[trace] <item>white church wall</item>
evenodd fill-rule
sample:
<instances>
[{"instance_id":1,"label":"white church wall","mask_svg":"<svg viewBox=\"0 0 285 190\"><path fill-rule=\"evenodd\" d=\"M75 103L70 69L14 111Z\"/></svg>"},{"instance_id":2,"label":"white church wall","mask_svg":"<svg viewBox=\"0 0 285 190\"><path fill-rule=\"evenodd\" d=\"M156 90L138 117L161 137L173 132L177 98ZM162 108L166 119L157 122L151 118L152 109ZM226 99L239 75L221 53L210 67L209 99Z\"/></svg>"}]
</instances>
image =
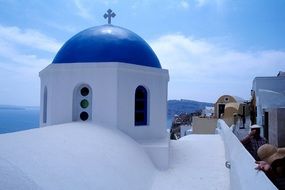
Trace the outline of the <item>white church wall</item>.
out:
<instances>
[{"instance_id":1,"label":"white church wall","mask_svg":"<svg viewBox=\"0 0 285 190\"><path fill-rule=\"evenodd\" d=\"M118 127L127 134L135 139L167 138L168 136L166 131L167 121L167 86L169 78L167 70L152 68L144 67L135 65L125 64L121 64L118 69ZM144 126L135 126L134 120L135 106L134 107L135 99L135 92L136 88L141 85L144 86L148 92L148 125Z\"/></svg>"},{"instance_id":2,"label":"white church wall","mask_svg":"<svg viewBox=\"0 0 285 190\"><path fill-rule=\"evenodd\" d=\"M75 64L52 64L45 69L40 73L42 90L41 95L44 96L44 88L46 85L48 90L47 111L47 124L41 123L41 126L72 122L72 109L74 89L83 84L87 84L92 90L92 122L103 127L116 127L134 139L141 145L157 168L163 170L169 168L169 137L166 131L167 121L167 89L169 78L168 71L159 69L120 63L110 63L82 64L77 63ZM135 107L135 89L141 85L147 89L148 95L148 126L135 126L134 119ZM43 109L43 98L41 98L41 109ZM44 110L40 110L42 115Z\"/></svg>"},{"instance_id":3,"label":"white church wall","mask_svg":"<svg viewBox=\"0 0 285 190\"><path fill-rule=\"evenodd\" d=\"M112 127L116 126L116 114L114 110L118 110L116 108L117 94L116 71L110 64L101 64L77 63L75 64L51 64L40 73L42 87L47 86L48 93L47 108L47 124L42 123L43 119L41 118L41 126L64 123L73 121L72 115L73 109L73 94L74 90L78 85L85 84L89 85L92 89L92 121L99 125L102 125ZM43 114L43 98L41 98L41 117ZM41 97L43 97L44 92L42 88L41 93Z\"/></svg>"},{"instance_id":4,"label":"white church wall","mask_svg":"<svg viewBox=\"0 0 285 190\"><path fill-rule=\"evenodd\" d=\"M71 81L70 81L63 76L60 76L58 72L53 69L52 67L50 67L46 68L46 72L47 71L44 76L44 78L41 78L42 87L46 87L47 89L47 112L46 125L50 125L54 124L67 122L72 120L72 100L73 90L72 85L68 85L73 82ZM41 98L41 105L44 104L42 103L43 99L43 98ZM43 91L42 89L41 97L43 97ZM43 115L42 110L41 111L41 116ZM43 106L40 108L43 109Z\"/></svg>"},{"instance_id":5,"label":"white church wall","mask_svg":"<svg viewBox=\"0 0 285 190\"><path fill-rule=\"evenodd\" d=\"M92 122L103 127L111 127L119 129L140 143L158 169L167 169L169 161L169 135L166 131L167 121L167 89L169 78L168 71L166 70L122 63L98 63L94 64L86 63L77 63L75 64L52 64L40 72L41 82L41 126L45 126L70 122L74 121L73 111L74 103L74 93L81 86L88 86L92 94ZM134 113L135 115L135 94L136 88L141 85L147 90L148 98L148 121L146 126L135 126ZM43 123L44 103L44 88L47 87L47 114L46 123Z\"/></svg>"}]
</instances>

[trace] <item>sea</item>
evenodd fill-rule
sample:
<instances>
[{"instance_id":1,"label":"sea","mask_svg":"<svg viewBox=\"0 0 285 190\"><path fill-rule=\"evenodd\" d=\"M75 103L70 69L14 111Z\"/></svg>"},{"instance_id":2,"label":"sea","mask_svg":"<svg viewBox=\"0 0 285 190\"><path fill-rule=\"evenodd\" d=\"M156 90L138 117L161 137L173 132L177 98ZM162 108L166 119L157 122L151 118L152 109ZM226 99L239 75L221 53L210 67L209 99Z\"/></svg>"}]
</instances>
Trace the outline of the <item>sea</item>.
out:
<instances>
[{"instance_id":1,"label":"sea","mask_svg":"<svg viewBox=\"0 0 285 190\"><path fill-rule=\"evenodd\" d=\"M7 133L15 132L25 130L31 129L40 127L39 126L39 108L37 107L22 107L4 106L0 106L0 134ZM171 128L171 124L172 118L167 118L167 128Z\"/></svg>"},{"instance_id":2,"label":"sea","mask_svg":"<svg viewBox=\"0 0 285 190\"><path fill-rule=\"evenodd\" d=\"M26 130L39 127L39 108L37 107L21 107L5 106L1 106L0 109L0 134L7 133L9 133L19 131Z\"/></svg>"}]
</instances>

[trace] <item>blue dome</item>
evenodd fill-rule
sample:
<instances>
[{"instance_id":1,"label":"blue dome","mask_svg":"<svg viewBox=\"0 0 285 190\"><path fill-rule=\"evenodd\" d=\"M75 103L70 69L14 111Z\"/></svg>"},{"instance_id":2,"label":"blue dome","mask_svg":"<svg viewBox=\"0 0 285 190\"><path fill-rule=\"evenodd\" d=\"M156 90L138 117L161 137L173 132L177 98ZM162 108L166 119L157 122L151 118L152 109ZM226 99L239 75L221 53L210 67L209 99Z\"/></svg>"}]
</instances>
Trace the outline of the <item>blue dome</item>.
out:
<instances>
[{"instance_id":1,"label":"blue dome","mask_svg":"<svg viewBox=\"0 0 285 190\"><path fill-rule=\"evenodd\" d=\"M86 63L107 62L121 62L145 66L153 67L157 68L161 68L160 62L155 54L149 45L140 37L136 34L128 30L121 27L110 25L104 25L87 29L77 34L67 41L59 51L53 60L53 64L76 63Z\"/></svg>"}]
</instances>

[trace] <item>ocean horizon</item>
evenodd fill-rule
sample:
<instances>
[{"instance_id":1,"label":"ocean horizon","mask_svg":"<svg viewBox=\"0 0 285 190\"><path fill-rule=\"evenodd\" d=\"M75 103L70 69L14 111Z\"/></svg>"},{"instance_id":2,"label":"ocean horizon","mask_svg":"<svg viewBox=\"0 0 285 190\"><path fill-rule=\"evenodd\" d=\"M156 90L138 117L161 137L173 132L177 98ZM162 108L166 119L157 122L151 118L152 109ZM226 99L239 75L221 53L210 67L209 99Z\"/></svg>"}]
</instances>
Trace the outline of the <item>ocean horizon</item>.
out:
<instances>
[{"instance_id":1,"label":"ocean horizon","mask_svg":"<svg viewBox=\"0 0 285 190\"><path fill-rule=\"evenodd\" d=\"M25 130L31 129L40 127L39 126L39 107L30 107L10 106L1 106L0 109L0 134L7 133L15 132Z\"/></svg>"},{"instance_id":2,"label":"ocean horizon","mask_svg":"<svg viewBox=\"0 0 285 190\"><path fill-rule=\"evenodd\" d=\"M39 107L31 107L11 106L0 106L0 134L8 133L26 130L36 128L40 127L39 126ZM173 118L167 118L167 128L171 128L172 119Z\"/></svg>"}]
</instances>

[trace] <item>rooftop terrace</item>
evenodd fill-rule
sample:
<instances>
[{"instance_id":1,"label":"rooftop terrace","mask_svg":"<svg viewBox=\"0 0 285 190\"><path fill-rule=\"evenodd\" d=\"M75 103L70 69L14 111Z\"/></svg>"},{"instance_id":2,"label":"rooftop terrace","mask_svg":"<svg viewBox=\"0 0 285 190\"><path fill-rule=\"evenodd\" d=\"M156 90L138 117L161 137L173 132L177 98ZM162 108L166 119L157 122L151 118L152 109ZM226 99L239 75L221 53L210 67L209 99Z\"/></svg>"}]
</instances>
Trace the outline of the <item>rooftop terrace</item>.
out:
<instances>
[{"instance_id":1,"label":"rooftop terrace","mask_svg":"<svg viewBox=\"0 0 285 190\"><path fill-rule=\"evenodd\" d=\"M263 173L255 170L254 160L241 144L237 138L223 120L217 120L217 134L205 135L190 135L175 141L170 141L170 151L169 170L160 170L156 169L144 151L140 144L119 131L111 129L95 126L91 123L70 123L35 129L20 132L3 134L0 135L0 189L29 189L38 190L51 189L56 190L67 189L71 190L86 189L109 189L156 190L193 189L246 190L253 189L266 190L277 189ZM225 167L226 160L229 164L230 168Z\"/></svg>"}]
</instances>

